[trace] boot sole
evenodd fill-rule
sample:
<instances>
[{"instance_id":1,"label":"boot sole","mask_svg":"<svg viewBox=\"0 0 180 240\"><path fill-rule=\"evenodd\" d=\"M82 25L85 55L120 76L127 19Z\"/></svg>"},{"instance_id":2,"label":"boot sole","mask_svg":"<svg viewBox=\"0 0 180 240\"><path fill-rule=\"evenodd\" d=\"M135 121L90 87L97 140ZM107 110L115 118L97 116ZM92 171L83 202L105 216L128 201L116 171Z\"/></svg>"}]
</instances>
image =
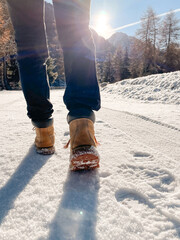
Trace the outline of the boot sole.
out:
<instances>
[{"instance_id":1,"label":"boot sole","mask_svg":"<svg viewBox=\"0 0 180 240\"><path fill-rule=\"evenodd\" d=\"M36 151L38 154L45 155L51 155L55 153L55 147L40 148L36 147Z\"/></svg>"},{"instance_id":2,"label":"boot sole","mask_svg":"<svg viewBox=\"0 0 180 240\"><path fill-rule=\"evenodd\" d=\"M91 169L99 168L99 164L100 158L98 152L94 146L82 146L84 147L79 147L73 150L71 155L70 158L70 167L69 167L71 171L92 170Z\"/></svg>"}]
</instances>

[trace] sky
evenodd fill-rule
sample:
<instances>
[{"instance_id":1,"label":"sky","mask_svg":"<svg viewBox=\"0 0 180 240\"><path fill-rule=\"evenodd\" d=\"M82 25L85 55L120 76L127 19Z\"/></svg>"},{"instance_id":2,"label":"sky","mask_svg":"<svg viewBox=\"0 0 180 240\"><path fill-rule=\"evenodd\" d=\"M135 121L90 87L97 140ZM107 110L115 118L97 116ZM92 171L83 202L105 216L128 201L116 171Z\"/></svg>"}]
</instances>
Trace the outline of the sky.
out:
<instances>
[{"instance_id":1,"label":"sky","mask_svg":"<svg viewBox=\"0 0 180 240\"><path fill-rule=\"evenodd\" d=\"M140 25L135 23L139 22L142 17L146 11L148 7L152 7L156 14L158 15L166 13L172 10L176 10L176 17L180 19L180 1L178 0L125 0L110 0L112 1L106 0L91 0L91 16L90 25L94 27L97 30L99 30L99 33L103 35L103 33L106 38L110 35L116 31L120 31L132 36L134 36L136 32ZM51 0L46 0L47 2L51 2Z\"/></svg>"}]
</instances>

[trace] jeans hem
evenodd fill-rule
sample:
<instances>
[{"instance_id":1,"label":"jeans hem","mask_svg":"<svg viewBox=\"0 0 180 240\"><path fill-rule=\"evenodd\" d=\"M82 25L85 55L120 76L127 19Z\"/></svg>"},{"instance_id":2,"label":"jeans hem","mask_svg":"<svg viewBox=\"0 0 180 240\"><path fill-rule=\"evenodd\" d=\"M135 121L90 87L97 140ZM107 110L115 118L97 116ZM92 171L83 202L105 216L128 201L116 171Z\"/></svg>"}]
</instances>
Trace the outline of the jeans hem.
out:
<instances>
[{"instance_id":1,"label":"jeans hem","mask_svg":"<svg viewBox=\"0 0 180 240\"><path fill-rule=\"evenodd\" d=\"M32 121L33 126L39 128L46 128L52 126L54 121L53 118L48 119L43 121Z\"/></svg>"},{"instance_id":2,"label":"jeans hem","mask_svg":"<svg viewBox=\"0 0 180 240\"><path fill-rule=\"evenodd\" d=\"M94 124L95 120L95 115L93 111L88 109L75 109L71 111L70 111L67 116L67 120L68 124L72 121L76 119L82 118L86 118L91 120Z\"/></svg>"}]
</instances>

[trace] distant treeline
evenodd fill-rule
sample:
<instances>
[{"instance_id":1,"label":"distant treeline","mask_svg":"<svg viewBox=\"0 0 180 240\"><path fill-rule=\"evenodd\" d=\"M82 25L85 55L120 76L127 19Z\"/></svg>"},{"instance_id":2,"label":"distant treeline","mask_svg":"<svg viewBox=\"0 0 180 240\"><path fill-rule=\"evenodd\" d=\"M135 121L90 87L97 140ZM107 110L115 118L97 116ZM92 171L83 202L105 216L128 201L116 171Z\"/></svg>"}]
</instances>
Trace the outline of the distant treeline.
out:
<instances>
[{"instance_id":1,"label":"distant treeline","mask_svg":"<svg viewBox=\"0 0 180 240\"><path fill-rule=\"evenodd\" d=\"M156 15L152 8L148 8L147 11L141 20L141 25L135 37L126 36L121 33L115 33L110 39L106 40L98 35L93 29L92 32L96 48L97 75L100 83L106 82L113 83L128 78L133 78L146 75L180 70L180 48L179 41L180 32L179 21L173 12L167 15L161 20ZM6 0L1 0L0 5L0 89L21 89L16 58L16 47L14 39L14 32L8 12ZM45 17L48 45L50 56L47 62L50 85L54 87L64 86L65 82L64 66L63 61L63 53L57 37L56 27L53 12L52 4L46 3L45 8L46 13ZM122 34L126 38L122 39Z\"/></svg>"}]
</instances>

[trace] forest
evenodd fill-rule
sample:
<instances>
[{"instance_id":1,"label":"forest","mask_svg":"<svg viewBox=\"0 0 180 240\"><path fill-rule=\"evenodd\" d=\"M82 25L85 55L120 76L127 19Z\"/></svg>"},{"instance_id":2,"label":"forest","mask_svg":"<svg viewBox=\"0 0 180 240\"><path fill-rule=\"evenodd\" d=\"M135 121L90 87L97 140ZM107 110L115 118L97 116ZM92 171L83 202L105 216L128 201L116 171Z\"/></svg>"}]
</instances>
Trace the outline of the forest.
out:
<instances>
[{"instance_id":1,"label":"forest","mask_svg":"<svg viewBox=\"0 0 180 240\"><path fill-rule=\"evenodd\" d=\"M97 34L93 29L91 29L96 49L96 64L98 80L100 84L104 83L113 83L125 79L138 77L153 74L169 72L180 70L180 31L179 20L173 11L169 14L162 18L157 17L156 13L152 8L148 8L141 19L141 23L134 37L129 36L123 33L118 32L112 35L109 39L105 39ZM5 0L1 0L0 5L0 90L7 89L5 90L21 89L21 86L18 71L16 47L14 36L14 30L9 15L7 5ZM64 87L65 85L65 77L63 61L63 52L58 39L52 5L46 2L45 7L45 21L49 53L49 57L47 61L47 69L51 88Z\"/></svg>"}]
</instances>

